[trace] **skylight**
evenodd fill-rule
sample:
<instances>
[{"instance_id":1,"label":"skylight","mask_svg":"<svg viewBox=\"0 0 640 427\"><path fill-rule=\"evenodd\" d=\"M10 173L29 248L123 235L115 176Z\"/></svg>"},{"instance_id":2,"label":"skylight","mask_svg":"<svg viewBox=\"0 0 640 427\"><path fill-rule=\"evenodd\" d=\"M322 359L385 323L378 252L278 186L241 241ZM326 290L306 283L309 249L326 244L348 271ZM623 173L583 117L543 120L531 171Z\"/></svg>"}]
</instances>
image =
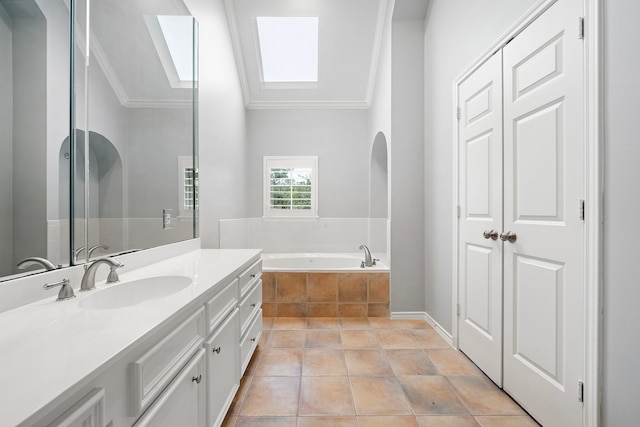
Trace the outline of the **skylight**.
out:
<instances>
[{"instance_id":1,"label":"skylight","mask_svg":"<svg viewBox=\"0 0 640 427\"><path fill-rule=\"evenodd\" d=\"M268 83L301 82L318 82L318 17L257 17L257 25L262 65L263 82Z\"/></svg>"},{"instance_id":2,"label":"skylight","mask_svg":"<svg viewBox=\"0 0 640 427\"><path fill-rule=\"evenodd\" d=\"M186 88L191 87L194 77L194 21L191 16L147 15L144 18L166 74L172 87L177 88Z\"/></svg>"}]
</instances>

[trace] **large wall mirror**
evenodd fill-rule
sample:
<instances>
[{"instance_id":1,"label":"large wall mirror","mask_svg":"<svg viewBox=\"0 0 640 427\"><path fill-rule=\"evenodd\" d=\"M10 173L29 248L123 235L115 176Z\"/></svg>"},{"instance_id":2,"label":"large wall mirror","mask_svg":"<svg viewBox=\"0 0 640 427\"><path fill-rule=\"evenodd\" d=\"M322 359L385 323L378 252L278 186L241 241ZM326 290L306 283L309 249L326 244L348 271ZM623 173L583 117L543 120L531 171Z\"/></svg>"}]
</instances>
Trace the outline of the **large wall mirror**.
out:
<instances>
[{"instance_id":1,"label":"large wall mirror","mask_svg":"<svg viewBox=\"0 0 640 427\"><path fill-rule=\"evenodd\" d=\"M181 0L0 0L0 143L4 152L0 160L0 280L85 262L95 257L147 248L197 237L197 24Z\"/></svg>"}]
</instances>

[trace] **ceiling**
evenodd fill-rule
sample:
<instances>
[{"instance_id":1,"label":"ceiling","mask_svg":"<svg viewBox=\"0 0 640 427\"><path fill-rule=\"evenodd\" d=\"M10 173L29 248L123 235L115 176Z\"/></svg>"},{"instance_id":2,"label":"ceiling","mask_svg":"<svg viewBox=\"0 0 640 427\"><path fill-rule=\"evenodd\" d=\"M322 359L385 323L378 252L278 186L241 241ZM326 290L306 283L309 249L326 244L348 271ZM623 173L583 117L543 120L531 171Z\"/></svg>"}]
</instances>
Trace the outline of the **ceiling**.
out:
<instances>
[{"instance_id":1,"label":"ceiling","mask_svg":"<svg viewBox=\"0 0 640 427\"><path fill-rule=\"evenodd\" d=\"M366 108L370 106L382 36L387 0L225 0L245 103L249 109L270 108ZM314 87L282 84L276 85L262 83L256 23L258 17L314 16L319 18L319 34L318 83Z\"/></svg>"}]
</instances>

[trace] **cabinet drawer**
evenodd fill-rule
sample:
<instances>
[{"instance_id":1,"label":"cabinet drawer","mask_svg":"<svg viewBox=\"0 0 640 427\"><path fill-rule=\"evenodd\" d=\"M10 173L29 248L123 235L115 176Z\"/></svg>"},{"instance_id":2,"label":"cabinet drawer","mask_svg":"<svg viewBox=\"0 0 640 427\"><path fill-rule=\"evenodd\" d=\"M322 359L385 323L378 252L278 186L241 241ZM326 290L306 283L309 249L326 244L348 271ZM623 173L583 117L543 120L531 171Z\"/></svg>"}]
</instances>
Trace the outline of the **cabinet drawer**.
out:
<instances>
[{"instance_id":1,"label":"cabinet drawer","mask_svg":"<svg viewBox=\"0 0 640 427\"><path fill-rule=\"evenodd\" d=\"M131 363L132 381L131 399L133 413L135 417L148 407L158 396L202 345L205 337L205 308L200 308L197 312L176 327L172 328L172 332L149 350L139 359Z\"/></svg>"},{"instance_id":2,"label":"cabinet drawer","mask_svg":"<svg viewBox=\"0 0 640 427\"><path fill-rule=\"evenodd\" d=\"M240 296L241 300L250 288L252 284L260 278L262 269L262 261L258 260L249 268L239 275Z\"/></svg>"},{"instance_id":3,"label":"cabinet drawer","mask_svg":"<svg viewBox=\"0 0 640 427\"><path fill-rule=\"evenodd\" d=\"M245 333L255 312L261 308L262 292L262 281L258 279L258 281L240 303L240 315L241 335Z\"/></svg>"},{"instance_id":4,"label":"cabinet drawer","mask_svg":"<svg viewBox=\"0 0 640 427\"><path fill-rule=\"evenodd\" d=\"M240 356L238 343L240 338L239 329L239 318L238 311L236 308L214 332L205 343L207 367L207 404L208 420L207 427L220 426L224 420L226 412L230 406L239 387L240 375Z\"/></svg>"},{"instance_id":5,"label":"cabinet drawer","mask_svg":"<svg viewBox=\"0 0 640 427\"><path fill-rule=\"evenodd\" d=\"M216 327L238 304L238 278L229 283L223 289L212 298L206 302L205 306L207 316L208 334L212 332Z\"/></svg>"},{"instance_id":6,"label":"cabinet drawer","mask_svg":"<svg viewBox=\"0 0 640 427\"><path fill-rule=\"evenodd\" d=\"M154 403L134 425L134 427L169 427L182 426L205 427L205 408L206 404L205 397L205 349L201 350L190 360L188 364L178 375Z\"/></svg>"},{"instance_id":7,"label":"cabinet drawer","mask_svg":"<svg viewBox=\"0 0 640 427\"><path fill-rule=\"evenodd\" d=\"M262 330L262 310L259 309L252 320L246 333L241 340L240 345L241 375L245 372L246 369L260 338Z\"/></svg>"}]
</instances>

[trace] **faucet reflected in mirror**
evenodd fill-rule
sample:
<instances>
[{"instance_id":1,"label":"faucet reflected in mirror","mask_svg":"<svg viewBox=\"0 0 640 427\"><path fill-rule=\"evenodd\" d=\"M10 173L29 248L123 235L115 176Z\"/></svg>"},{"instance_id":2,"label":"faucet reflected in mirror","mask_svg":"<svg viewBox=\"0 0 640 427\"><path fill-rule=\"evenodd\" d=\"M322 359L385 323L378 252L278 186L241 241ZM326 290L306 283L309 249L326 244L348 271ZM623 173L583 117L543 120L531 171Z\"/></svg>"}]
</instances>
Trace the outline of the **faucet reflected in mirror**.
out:
<instances>
[{"instance_id":1,"label":"faucet reflected in mirror","mask_svg":"<svg viewBox=\"0 0 640 427\"><path fill-rule=\"evenodd\" d=\"M48 271L55 270L57 267L50 261L44 258L40 257L29 257L20 261L16 266L20 269L25 269L32 266L39 266L44 267Z\"/></svg>"}]
</instances>

